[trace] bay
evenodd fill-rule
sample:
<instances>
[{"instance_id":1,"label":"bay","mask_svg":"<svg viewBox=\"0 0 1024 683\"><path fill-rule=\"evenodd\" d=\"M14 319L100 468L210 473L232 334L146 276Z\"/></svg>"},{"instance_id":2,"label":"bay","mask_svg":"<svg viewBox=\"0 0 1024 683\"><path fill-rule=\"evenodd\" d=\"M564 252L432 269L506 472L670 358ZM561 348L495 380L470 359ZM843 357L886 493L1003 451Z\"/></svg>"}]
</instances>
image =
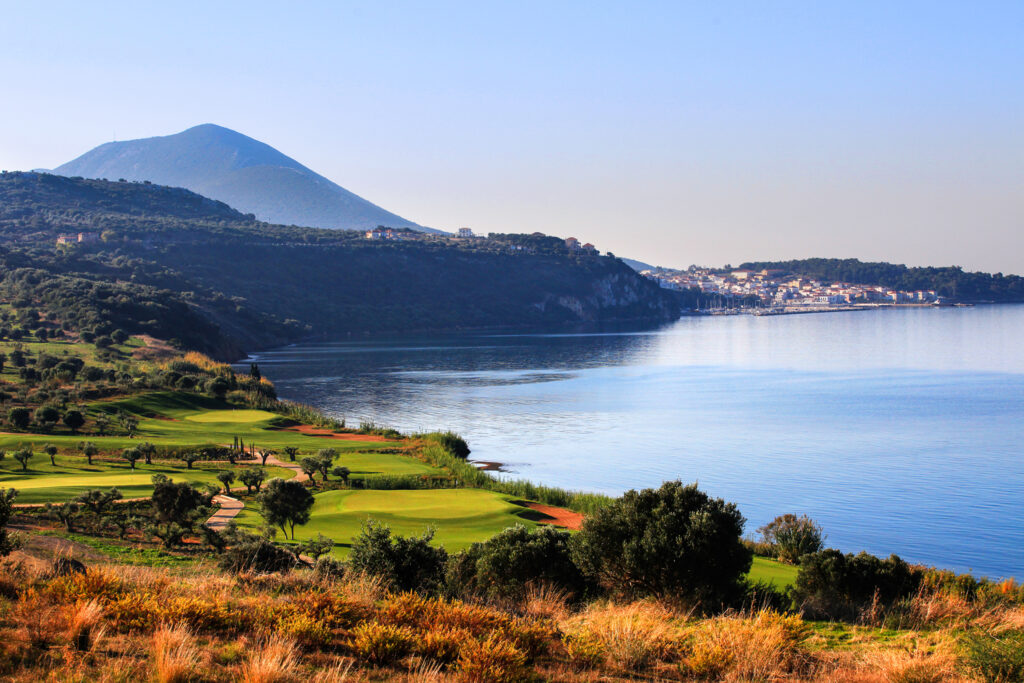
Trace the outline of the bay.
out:
<instances>
[{"instance_id":1,"label":"bay","mask_svg":"<svg viewBox=\"0 0 1024 683\"><path fill-rule=\"evenodd\" d=\"M311 404L354 425L365 420L407 431L453 429L468 439L474 459L504 463L505 474L561 487L614 494L671 480L696 481L709 493L737 503L748 520L747 533L785 511L809 515L825 526L829 545L845 550L900 555L907 560L995 577L1024 576L1024 305L932 309L910 308L768 317L726 316L685 318L657 330L597 334L455 335L304 344L253 355L283 397Z\"/></svg>"}]
</instances>

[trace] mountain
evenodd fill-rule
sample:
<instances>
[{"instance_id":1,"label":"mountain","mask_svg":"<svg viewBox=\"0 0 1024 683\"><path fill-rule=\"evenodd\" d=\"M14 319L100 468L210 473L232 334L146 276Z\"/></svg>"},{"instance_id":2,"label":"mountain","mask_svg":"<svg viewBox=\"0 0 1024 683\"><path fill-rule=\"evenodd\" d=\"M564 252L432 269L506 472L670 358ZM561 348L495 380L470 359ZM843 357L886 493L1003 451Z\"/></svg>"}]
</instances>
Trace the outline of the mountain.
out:
<instances>
[{"instance_id":1,"label":"mountain","mask_svg":"<svg viewBox=\"0 0 1024 683\"><path fill-rule=\"evenodd\" d=\"M679 318L679 299L613 257L571 253L561 238L536 235L502 235L470 240L406 230L393 231L392 239L368 239L360 232L267 224L187 190L137 182L112 182L38 173L0 173L0 302L10 303L30 317L66 323L73 329L109 334L116 329L177 341L177 345L231 360L250 350L314 336L329 339L368 335L479 330L613 329L621 325L654 325Z\"/></svg>"},{"instance_id":2,"label":"mountain","mask_svg":"<svg viewBox=\"0 0 1024 683\"><path fill-rule=\"evenodd\" d=\"M435 232L390 212L350 192L266 144L229 129L211 124L203 124L173 135L103 144L54 170L58 175L116 180L149 181L155 184L186 188L206 197L222 201L263 221L279 224L362 230L381 225Z\"/></svg>"}]
</instances>

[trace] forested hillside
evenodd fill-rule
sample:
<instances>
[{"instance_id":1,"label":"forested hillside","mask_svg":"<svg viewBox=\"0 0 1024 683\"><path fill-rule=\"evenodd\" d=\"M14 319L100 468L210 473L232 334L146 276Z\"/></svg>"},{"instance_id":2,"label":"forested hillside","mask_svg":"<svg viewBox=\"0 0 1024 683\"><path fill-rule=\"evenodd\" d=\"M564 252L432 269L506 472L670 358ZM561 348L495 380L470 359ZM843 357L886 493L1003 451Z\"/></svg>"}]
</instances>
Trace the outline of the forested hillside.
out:
<instances>
[{"instance_id":1,"label":"forested hillside","mask_svg":"<svg viewBox=\"0 0 1024 683\"><path fill-rule=\"evenodd\" d=\"M246 348L276 344L301 337L469 329L530 329L624 322L657 323L673 319L679 312L674 298L612 257L570 254L559 238L499 234L491 239L460 240L405 231L396 240L369 240L360 232L271 225L185 190L140 183L83 180L36 173L8 173L0 176L0 233L6 245L0 250L0 298L76 329L106 334L118 328L128 333L147 333L225 358L236 356ZM59 234L82 232L103 236L91 242L56 245Z\"/></svg>"},{"instance_id":2,"label":"forested hillside","mask_svg":"<svg viewBox=\"0 0 1024 683\"><path fill-rule=\"evenodd\" d=\"M881 285L903 291L934 290L941 296L963 302L1024 302L1024 278L1014 275L993 274L978 272L967 272L958 266L940 267L908 267L904 265L881 262L863 262L857 259L841 259L813 258L800 260L749 262L742 264L741 268L758 270L765 269L779 269L817 279L862 284Z\"/></svg>"}]
</instances>

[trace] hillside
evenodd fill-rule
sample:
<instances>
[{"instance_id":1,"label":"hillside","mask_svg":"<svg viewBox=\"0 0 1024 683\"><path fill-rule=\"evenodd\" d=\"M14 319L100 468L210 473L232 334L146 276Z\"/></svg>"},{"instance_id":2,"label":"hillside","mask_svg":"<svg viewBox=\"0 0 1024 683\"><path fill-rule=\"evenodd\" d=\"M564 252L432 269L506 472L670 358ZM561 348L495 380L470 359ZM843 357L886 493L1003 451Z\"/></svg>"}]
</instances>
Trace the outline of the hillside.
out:
<instances>
[{"instance_id":1,"label":"hillside","mask_svg":"<svg viewBox=\"0 0 1024 683\"><path fill-rule=\"evenodd\" d=\"M356 195L269 146L232 130L211 124L203 124L173 135L106 143L57 168L54 172L63 176L151 182L156 184L186 188L204 196L217 199L267 222L327 228L366 229L378 226L423 228Z\"/></svg>"},{"instance_id":2,"label":"hillside","mask_svg":"<svg viewBox=\"0 0 1024 683\"><path fill-rule=\"evenodd\" d=\"M570 254L559 238L501 235L488 239L462 240L407 231L401 240L368 240L362 232L289 227L264 223L188 191L140 183L87 180L32 173L13 173L0 176L0 234L7 244L0 252L3 275L0 293L30 303L49 316L106 334L119 327L130 334L145 333L225 358L237 357L243 349L272 345L312 335L327 337L370 334L475 329L543 329L624 323L656 324L676 318L679 306L671 296L614 258ZM55 246L59 233L102 232L103 238L91 243Z\"/></svg>"}]
</instances>

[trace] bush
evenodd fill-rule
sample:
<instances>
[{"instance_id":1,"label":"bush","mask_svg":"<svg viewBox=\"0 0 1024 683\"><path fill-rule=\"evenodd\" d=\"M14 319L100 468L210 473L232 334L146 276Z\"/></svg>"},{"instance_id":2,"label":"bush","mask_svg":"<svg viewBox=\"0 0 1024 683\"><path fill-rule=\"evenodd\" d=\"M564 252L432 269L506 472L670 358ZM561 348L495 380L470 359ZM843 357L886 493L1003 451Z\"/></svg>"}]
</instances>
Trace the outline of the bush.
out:
<instances>
[{"instance_id":1,"label":"bush","mask_svg":"<svg viewBox=\"0 0 1024 683\"><path fill-rule=\"evenodd\" d=\"M235 573L246 572L268 573L277 572L285 572L294 567L296 560L294 555L287 550L278 546L263 538L247 539L228 548L221 557L220 565L222 569Z\"/></svg>"},{"instance_id":2,"label":"bush","mask_svg":"<svg viewBox=\"0 0 1024 683\"><path fill-rule=\"evenodd\" d=\"M572 560L569 550L569 533L547 526L531 531L522 525L516 525L501 532L484 543L474 543L468 550L450 558L447 577L449 589L454 593L473 593L487 598L523 599L530 584L548 584L574 594L582 592L584 585L583 576Z\"/></svg>"},{"instance_id":3,"label":"bush","mask_svg":"<svg viewBox=\"0 0 1024 683\"><path fill-rule=\"evenodd\" d=\"M804 613L815 618L856 618L862 610L874 602L877 606L886 606L917 591L921 576L895 554L884 560L864 552L845 555L836 549L828 549L802 558L799 571L791 593L795 606Z\"/></svg>"},{"instance_id":4,"label":"bush","mask_svg":"<svg viewBox=\"0 0 1024 683\"><path fill-rule=\"evenodd\" d=\"M351 631L353 636L352 649L358 657L374 664L386 664L394 662L404 657L412 648L414 640L412 631L406 628L373 622L364 622Z\"/></svg>"},{"instance_id":5,"label":"bush","mask_svg":"<svg viewBox=\"0 0 1024 683\"><path fill-rule=\"evenodd\" d=\"M377 524L371 520L364 525L360 534L352 543L349 559L349 569L354 572L380 577L390 589L397 591L413 591L425 594L435 593L443 583L448 554L443 548L430 546L434 533L431 528L419 537L392 536L390 528Z\"/></svg>"},{"instance_id":6,"label":"bush","mask_svg":"<svg viewBox=\"0 0 1024 683\"><path fill-rule=\"evenodd\" d=\"M786 514L776 518L771 522L759 528L758 532L762 534L764 542L775 548L776 556L779 560L790 563L796 563L804 555L819 552L823 546L824 536L822 528L807 516L796 517L792 514Z\"/></svg>"},{"instance_id":7,"label":"bush","mask_svg":"<svg viewBox=\"0 0 1024 683\"><path fill-rule=\"evenodd\" d=\"M974 674L987 683L1007 683L1024 680L1024 631L1010 631L999 634L971 633L965 636L962 641L965 663Z\"/></svg>"},{"instance_id":8,"label":"bush","mask_svg":"<svg viewBox=\"0 0 1024 683\"><path fill-rule=\"evenodd\" d=\"M630 490L621 498L586 519L581 530L570 542L573 559L586 576L613 593L631 597L658 596L713 608L735 601L743 592L742 579L751 567L752 554L741 541L744 519L734 504L711 498L692 485L685 486L677 481L664 483L659 489Z\"/></svg>"}]
</instances>

